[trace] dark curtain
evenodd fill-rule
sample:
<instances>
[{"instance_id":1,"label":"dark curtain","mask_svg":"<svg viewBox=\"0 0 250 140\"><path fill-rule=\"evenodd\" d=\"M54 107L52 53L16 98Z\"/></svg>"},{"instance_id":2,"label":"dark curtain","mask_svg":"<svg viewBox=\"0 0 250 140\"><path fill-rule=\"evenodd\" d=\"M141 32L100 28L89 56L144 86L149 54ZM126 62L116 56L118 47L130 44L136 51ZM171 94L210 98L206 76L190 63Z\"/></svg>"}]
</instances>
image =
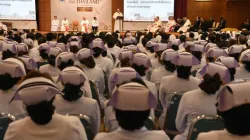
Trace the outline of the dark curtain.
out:
<instances>
[{"instance_id":1,"label":"dark curtain","mask_svg":"<svg viewBox=\"0 0 250 140\"><path fill-rule=\"evenodd\" d=\"M35 0L36 8L36 18L37 26L37 30L39 30L39 7L38 2L39 4L38 0Z\"/></svg>"},{"instance_id":2,"label":"dark curtain","mask_svg":"<svg viewBox=\"0 0 250 140\"><path fill-rule=\"evenodd\" d=\"M183 18L181 17L187 16L187 0L175 0L175 5L174 16L177 20L177 18Z\"/></svg>"}]
</instances>

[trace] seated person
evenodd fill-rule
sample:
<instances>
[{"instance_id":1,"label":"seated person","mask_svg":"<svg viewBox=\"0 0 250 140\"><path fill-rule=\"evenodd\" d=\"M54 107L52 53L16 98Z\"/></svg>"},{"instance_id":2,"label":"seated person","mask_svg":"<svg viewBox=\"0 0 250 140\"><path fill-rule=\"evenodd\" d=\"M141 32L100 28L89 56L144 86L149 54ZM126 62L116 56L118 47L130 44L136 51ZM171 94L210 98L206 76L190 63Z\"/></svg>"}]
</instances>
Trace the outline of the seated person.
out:
<instances>
[{"instance_id":1,"label":"seated person","mask_svg":"<svg viewBox=\"0 0 250 140\"><path fill-rule=\"evenodd\" d=\"M190 31L196 31L194 32L198 31L198 30L200 26L201 20L200 21L201 18L200 17L196 17L196 20L194 24L190 29Z\"/></svg>"},{"instance_id":2,"label":"seated person","mask_svg":"<svg viewBox=\"0 0 250 140\"><path fill-rule=\"evenodd\" d=\"M200 24L198 29L204 31L202 32L207 32L208 30L208 24L206 20L203 19L205 18L201 18L200 20Z\"/></svg>"},{"instance_id":3,"label":"seated person","mask_svg":"<svg viewBox=\"0 0 250 140\"><path fill-rule=\"evenodd\" d=\"M190 29L191 23L191 21L186 17L183 18L184 23L182 27L180 27L178 31L177 32L183 31L181 32L186 32Z\"/></svg>"},{"instance_id":4,"label":"seated person","mask_svg":"<svg viewBox=\"0 0 250 140\"><path fill-rule=\"evenodd\" d=\"M246 18L242 25L242 29L250 30L250 25L249 18Z\"/></svg>"},{"instance_id":5,"label":"seated person","mask_svg":"<svg viewBox=\"0 0 250 140\"><path fill-rule=\"evenodd\" d=\"M220 31L222 28L223 30L226 26L226 20L222 17L221 16L220 21L218 28L215 30Z\"/></svg>"},{"instance_id":6,"label":"seated person","mask_svg":"<svg viewBox=\"0 0 250 140\"><path fill-rule=\"evenodd\" d=\"M184 25L184 23L183 19L179 18L178 17L177 22L175 26L174 31L177 32L178 31L180 27Z\"/></svg>"},{"instance_id":7,"label":"seated person","mask_svg":"<svg viewBox=\"0 0 250 140\"><path fill-rule=\"evenodd\" d=\"M160 29L161 25L162 25L162 21L158 18L160 17L158 15L155 19L154 17L154 23L153 24L148 26L147 30L150 32L155 32Z\"/></svg>"},{"instance_id":8,"label":"seated person","mask_svg":"<svg viewBox=\"0 0 250 140\"><path fill-rule=\"evenodd\" d=\"M208 28L213 28L213 23L215 22L213 18L214 17L210 17L208 21Z\"/></svg>"},{"instance_id":9,"label":"seated person","mask_svg":"<svg viewBox=\"0 0 250 140\"><path fill-rule=\"evenodd\" d=\"M65 16L64 20L62 20L61 27L61 31L68 31L69 26L69 22Z\"/></svg>"},{"instance_id":10,"label":"seated person","mask_svg":"<svg viewBox=\"0 0 250 140\"><path fill-rule=\"evenodd\" d=\"M165 32L171 32L176 24L176 23L173 16L169 16L169 20L165 27Z\"/></svg>"},{"instance_id":11,"label":"seated person","mask_svg":"<svg viewBox=\"0 0 250 140\"><path fill-rule=\"evenodd\" d=\"M230 84L226 86L220 91L217 104L217 112L222 118L224 122L225 128L224 130L211 131L206 133L200 133L198 136L197 140L249 140L250 138L250 131L249 127L250 123L249 117L250 119L250 115L249 108L250 110L250 105L248 101L250 100L249 92L250 88L250 82L244 82L242 83L238 83Z\"/></svg>"}]
</instances>

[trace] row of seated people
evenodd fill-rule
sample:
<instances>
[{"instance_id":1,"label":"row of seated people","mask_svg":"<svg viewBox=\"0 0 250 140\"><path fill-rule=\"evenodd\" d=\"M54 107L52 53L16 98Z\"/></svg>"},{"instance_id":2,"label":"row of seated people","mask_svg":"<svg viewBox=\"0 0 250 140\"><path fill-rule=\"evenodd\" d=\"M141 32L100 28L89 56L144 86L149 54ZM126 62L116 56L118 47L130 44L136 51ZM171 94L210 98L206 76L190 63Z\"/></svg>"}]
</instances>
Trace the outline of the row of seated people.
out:
<instances>
[{"instance_id":1,"label":"row of seated people","mask_svg":"<svg viewBox=\"0 0 250 140\"><path fill-rule=\"evenodd\" d=\"M2 53L0 65L0 91L1 101L0 112L8 113L21 118L27 115L24 119L11 124L6 133L5 139L18 139L22 137L26 139L54 139L58 138L73 139L86 139L86 134L75 118L57 115L76 114L81 114L89 116L92 127L93 134L98 136L94 139L168 139L164 132L148 131L143 127L149 116L152 120L159 116L159 128L164 129L164 124L170 103L171 96L176 92L186 92L181 99L176 118L176 129L182 133L173 139L187 139L191 122L198 114L215 115L218 108L223 119L232 119L234 113L222 113L239 106L246 103L248 98L236 99L240 103L224 105L227 100L226 95L220 96L218 90L228 84L232 89L228 91L241 96L247 92L240 92L229 83L235 83L239 79L249 79L250 74L249 65L250 60L248 47L250 41L241 42L242 38L248 38L243 33L236 35L230 34L230 40L236 40L237 44L232 45L227 48L220 48L214 41L216 35L221 33L200 34L200 38L192 41L184 35L177 37L160 32L154 39L151 33L133 37L129 31L122 40L117 33L101 33L97 35L85 34L81 36L61 34L57 36L51 33L45 35L29 33L23 38L18 34L14 34L13 40L1 36L0 48ZM229 137L228 133L233 133L232 137L239 135L247 136L249 133L242 134L243 128L237 127L237 130L230 130L235 126L233 122L224 121L231 125L226 131L210 134L214 136ZM101 110L105 111L105 124L110 134L98 133L100 128ZM95 82L99 98L93 97L89 80ZM199 139L210 138L209 134L202 134ZM155 115L155 110L163 109L160 116ZM217 96L221 97L219 104L216 109ZM241 85L247 89L249 82ZM228 94L227 87L221 94ZM109 95L104 97L106 91ZM35 40L32 36L37 36ZM21 79L21 84L17 83ZM245 126L244 122L240 124ZM40 70L38 72L32 70Z\"/></svg>"}]
</instances>

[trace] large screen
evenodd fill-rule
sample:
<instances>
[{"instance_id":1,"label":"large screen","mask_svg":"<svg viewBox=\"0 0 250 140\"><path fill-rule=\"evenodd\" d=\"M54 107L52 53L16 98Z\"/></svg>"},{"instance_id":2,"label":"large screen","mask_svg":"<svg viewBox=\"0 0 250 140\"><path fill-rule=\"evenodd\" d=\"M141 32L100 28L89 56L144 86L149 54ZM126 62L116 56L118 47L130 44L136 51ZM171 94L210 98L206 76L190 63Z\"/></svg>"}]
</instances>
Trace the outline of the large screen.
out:
<instances>
[{"instance_id":1,"label":"large screen","mask_svg":"<svg viewBox=\"0 0 250 140\"><path fill-rule=\"evenodd\" d=\"M35 0L0 0L0 19L15 20L36 20L36 4Z\"/></svg>"},{"instance_id":2,"label":"large screen","mask_svg":"<svg viewBox=\"0 0 250 140\"><path fill-rule=\"evenodd\" d=\"M124 0L124 21L153 21L156 16L159 16L162 21L168 21L169 16L173 16L174 14L174 0Z\"/></svg>"}]
</instances>

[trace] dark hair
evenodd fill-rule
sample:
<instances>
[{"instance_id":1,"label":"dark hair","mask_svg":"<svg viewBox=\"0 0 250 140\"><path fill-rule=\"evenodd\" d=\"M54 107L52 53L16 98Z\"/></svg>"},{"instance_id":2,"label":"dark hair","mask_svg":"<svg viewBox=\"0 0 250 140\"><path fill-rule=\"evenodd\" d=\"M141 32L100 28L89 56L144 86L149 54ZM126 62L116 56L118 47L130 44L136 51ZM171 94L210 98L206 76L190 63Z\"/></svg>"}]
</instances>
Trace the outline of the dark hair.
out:
<instances>
[{"instance_id":1,"label":"dark hair","mask_svg":"<svg viewBox=\"0 0 250 140\"><path fill-rule=\"evenodd\" d=\"M215 43L216 37L214 35L210 35L209 38L209 42L214 43Z\"/></svg>"},{"instance_id":2,"label":"dark hair","mask_svg":"<svg viewBox=\"0 0 250 140\"><path fill-rule=\"evenodd\" d=\"M207 94L212 95L210 94L215 94L217 90L218 91L219 90L221 85L222 85L222 82L219 74L217 72L214 76L208 75L210 74L205 74L203 77L204 81L203 79L202 83L199 84L200 89L207 93Z\"/></svg>"},{"instance_id":3,"label":"dark hair","mask_svg":"<svg viewBox=\"0 0 250 140\"><path fill-rule=\"evenodd\" d=\"M201 40L206 40L206 37L203 33L201 36Z\"/></svg>"},{"instance_id":4,"label":"dark hair","mask_svg":"<svg viewBox=\"0 0 250 140\"><path fill-rule=\"evenodd\" d=\"M120 60L120 66L123 67L131 67L130 58L128 57L125 58Z\"/></svg>"},{"instance_id":5,"label":"dark hair","mask_svg":"<svg viewBox=\"0 0 250 140\"><path fill-rule=\"evenodd\" d=\"M189 37L193 39L194 37L194 33L192 31L189 35Z\"/></svg>"},{"instance_id":6,"label":"dark hair","mask_svg":"<svg viewBox=\"0 0 250 140\"><path fill-rule=\"evenodd\" d=\"M61 63L58 67L61 71L67 67L74 66L74 61L70 59L66 62L61 62Z\"/></svg>"},{"instance_id":7,"label":"dark hair","mask_svg":"<svg viewBox=\"0 0 250 140\"><path fill-rule=\"evenodd\" d=\"M234 59L238 62L239 62L239 58L241 54L242 53L236 53L232 54L229 54L230 57L234 57Z\"/></svg>"},{"instance_id":8,"label":"dark hair","mask_svg":"<svg viewBox=\"0 0 250 140\"><path fill-rule=\"evenodd\" d=\"M202 52L198 51L191 51L192 55L196 57L200 62L202 58Z\"/></svg>"},{"instance_id":9,"label":"dark hair","mask_svg":"<svg viewBox=\"0 0 250 140\"><path fill-rule=\"evenodd\" d=\"M46 37L47 41L51 41L57 37L52 33L47 33Z\"/></svg>"},{"instance_id":10,"label":"dark hair","mask_svg":"<svg viewBox=\"0 0 250 140\"><path fill-rule=\"evenodd\" d=\"M44 36L43 36L39 38L38 41L38 45L43 44L41 43L46 43L46 40Z\"/></svg>"},{"instance_id":11,"label":"dark hair","mask_svg":"<svg viewBox=\"0 0 250 140\"><path fill-rule=\"evenodd\" d=\"M27 38L34 40L35 38L34 33L30 32L32 33L29 33L26 35L26 39Z\"/></svg>"},{"instance_id":12,"label":"dark hair","mask_svg":"<svg viewBox=\"0 0 250 140\"><path fill-rule=\"evenodd\" d=\"M164 66L167 71L174 72L176 70L176 66L175 65L170 62L172 61L169 61L163 60Z\"/></svg>"},{"instance_id":13,"label":"dark hair","mask_svg":"<svg viewBox=\"0 0 250 140\"><path fill-rule=\"evenodd\" d=\"M96 64L92 56L90 56L90 57L82 59L83 60L79 60L81 64L83 64L87 66L89 68L93 68L97 65Z\"/></svg>"},{"instance_id":14,"label":"dark hair","mask_svg":"<svg viewBox=\"0 0 250 140\"><path fill-rule=\"evenodd\" d=\"M242 35L240 35L238 39L240 44L246 44L247 43L247 39L246 36Z\"/></svg>"},{"instance_id":15,"label":"dark hair","mask_svg":"<svg viewBox=\"0 0 250 140\"><path fill-rule=\"evenodd\" d=\"M116 44L117 42L117 38L116 37L111 35L111 37L110 35L108 39L107 40L107 44L109 48L113 48Z\"/></svg>"},{"instance_id":16,"label":"dark hair","mask_svg":"<svg viewBox=\"0 0 250 140\"><path fill-rule=\"evenodd\" d=\"M0 31L0 35L3 36L4 34L4 30L1 29Z\"/></svg>"},{"instance_id":17,"label":"dark hair","mask_svg":"<svg viewBox=\"0 0 250 140\"><path fill-rule=\"evenodd\" d=\"M51 54L48 58L48 60L47 60L50 65L55 66L55 64L56 56L52 55Z\"/></svg>"},{"instance_id":18,"label":"dark hair","mask_svg":"<svg viewBox=\"0 0 250 140\"><path fill-rule=\"evenodd\" d=\"M213 57L206 57L209 63L210 62L214 62L215 61Z\"/></svg>"},{"instance_id":19,"label":"dark hair","mask_svg":"<svg viewBox=\"0 0 250 140\"><path fill-rule=\"evenodd\" d=\"M94 52L93 56L97 58L98 57L102 54L103 50L100 48L97 47L92 49Z\"/></svg>"},{"instance_id":20,"label":"dark hair","mask_svg":"<svg viewBox=\"0 0 250 140\"><path fill-rule=\"evenodd\" d=\"M132 64L132 68L133 68L141 75L139 76L143 76L142 77L146 75L146 73L145 73L147 69L144 65L137 66L139 65L136 64Z\"/></svg>"},{"instance_id":21,"label":"dark hair","mask_svg":"<svg viewBox=\"0 0 250 140\"><path fill-rule=\"evenodd\" d=\"M40 52L40 56L45 60L49 59L48 58L48 55L46 51L46 49L42 49L38 52Z\"/></svg>"},{"instance_id":22,"label":"dark hair","mask_svg":"<svg viewBox=\"0 0 250 140\"><path fill-rule=\"evenodd\" d=\"M145 48L146 46L146 45L149 40L148 38L144 37L142 40L142 44Z\"/></svg>"},{"instance_id":23,"label":"dark hair","mask_svg":"<svg viewBox=\"0 0 250 140\"><path fill-rule=\"evenodd\" d=\"M179 46L177 45L172 45L171 48L176 51L180 50L179 49Z\"/></svg>"},{"instance_id":24,"label":"dark hair","mask_svg":"<svg viewBox=\"0 0 250 140\"><path fill-rule=\"evenodd\" d=\"M7 74L0 74L0 89L3 90L7 90L11 89L14 85L16 85L21 78L22 77L11 77L11 75L6 73Z\"/></svg>"},{"instance_id":25,"label":"dark hair","mask_svg":"<svg viewBox=\"0 0 250 140\"><path fill-rule=\"evenodd\" d=\"M182 79L189 79L189 77L191 74L191 68L193 67L189 66L176 66L177 72L177 76Z\"/></svg>"},{"instance_id":26,"label":"dark hair","mask_svg":"<svg viewBox=\"0 0 250 140\"><path fill-rule=\"evenodd\" d=\"M250 61L242 61L243 64L245 64L245 68L249 73L250 71Z\"/></svg>"},{"instance_id":27,"label":"dark hair","mask_svg":"<svg viewBox=\"0 0 250 140\"><path fill-rule=\"evenodd\" d=\"M22 39L19 35L15 35L13 39L15 41L19 43L22 43Z\"/></svg>"},{"instance_id":28,"label":"dark hair","mask_svg":"<svg viewBox=\"0 0 250 140\"><path fill-rule=\"evenodd\" d=\"M84 33L82 36L81 45L82 43L82 48L89 48L89 44L91 43L93 39L92 38L89 34Z\"/></svg>"},{"instance_id":29,"label":"dark hair","mask_svg":"<svg viewBox=\"0 0 250 140\"><path fill-rule=\"evenodd\" d=\"M233 81L234 81L235 77L236 69L234 68L228 68L230 73L230 80Z\"/></svg>"},{"instance_id":30,"label":"dark hair","mask_svg":"<svg viewBox=\"0 0 250 140\"><path fill-rule=\"evenodd\" d=\"M153 46L151 47L146 47L146 48L149 52L154 53L155 51Z\"/></svg>"},{"instance_id":31,"label":"dark hair","mask_svg":"<svg viewBox=\"0 0 250 140\"><path fill-rule=\"evenodd\" d=\"M227 131L232 134L240 136L245 136L250 134L250 130L249 128L250 122L249 117L250 119L250 104L248 103L249 104L244 104L233 108L227 111L223 112L217 111L219 115L223 118L224 124Z\"/></svg>"},{"instance_id":32,"label":"dark hair","mask_svg":"<svg viewBox=\"0 0 250 140\"><path fill-rule=\"evenodd\" d=\"M74 53L74 54L78 53L79 49L76 45L72 45L74 46L70 46L70 52Z\"/></svg>"},{"instance_id":33,"label":"dark hair","mask_svg":"<svg viewBox=\"0 0 250 140\"><path fill-rule=\"evenodd\" d=\"M65 100L70 101L70 102L75 101L82 97L83 93L81 90L81 88L83 85L83 83L79 85L75 85L68 83L64 85L64 88L62 92L65 94L62 96Z\"/></svg>"},{"instance_id":34,"label":"dark hair","mask_svg":"<svg viewBox=\"0 0 250 140\"><path fill-rule=\"evenodd\" d=\"M18 54L13 53L9 50L5 50L7 51L3 51L2 54L2 60L3 60L14 57Z\"/></svg>"}]
</instances>

